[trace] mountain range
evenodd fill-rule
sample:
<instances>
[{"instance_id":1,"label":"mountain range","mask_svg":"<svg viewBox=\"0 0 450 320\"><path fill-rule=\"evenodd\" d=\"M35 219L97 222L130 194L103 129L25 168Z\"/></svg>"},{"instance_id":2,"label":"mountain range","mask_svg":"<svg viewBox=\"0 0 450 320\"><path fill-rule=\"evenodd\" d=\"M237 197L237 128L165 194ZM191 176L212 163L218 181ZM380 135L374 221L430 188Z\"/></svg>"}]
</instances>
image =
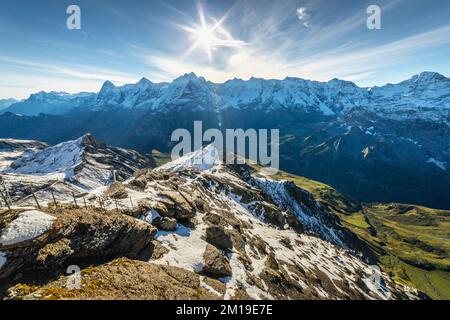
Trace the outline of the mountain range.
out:
<instances>
[{"instance_id":1,"label":"mountain range","mask_svg":"<svg viewBox=\"0 0 450 320\"><path fill-rule=\"evenodd\" d=\"M181 127L192 131L194 120L203 120L203 128L279 129L281 138L280 155L281 169L326 183L363 202L399 202L425 205L436 208L450 208L450 199L446 196L450 187L450 176L448 172L450 161L450 79L438 73L424 72L397 84L389 84L381 87L361 88L351 82L335 79L328 82L311 81L295 78L280 80L251 79L247 81L236 79L220 84L215 84L193 74L187 74L169 83L154 83L144 78L137 83L117 87L107 80L99 92L72 94L52 92L40 92L1 111L0 120L0 136L19 139L34 139L53 144L76 138L88 132L111 145L129 148L148 154L154 149L169 153L173 145L170 139L172 131Z\"/></svg>"}]
</instances>

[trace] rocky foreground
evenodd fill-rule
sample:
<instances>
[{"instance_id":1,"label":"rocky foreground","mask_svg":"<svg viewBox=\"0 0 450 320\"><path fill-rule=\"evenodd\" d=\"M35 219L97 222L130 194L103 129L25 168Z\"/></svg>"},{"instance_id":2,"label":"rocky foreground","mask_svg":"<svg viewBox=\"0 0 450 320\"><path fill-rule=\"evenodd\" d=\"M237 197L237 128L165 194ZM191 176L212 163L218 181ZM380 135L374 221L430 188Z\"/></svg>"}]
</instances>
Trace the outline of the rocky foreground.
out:
<instances>
[{"instance_id":1,"label":"rocky foreground","mask_svg":"<svg viewBox=\"0 0 450 320\"><path fill-rule=\"evenodd\" d=\"M5 298L10 299L336 299L363 299L414 298L413 294L403 288L398 287L384 274L383 287L377 290L370 282L371 268L350 251L314 236L300 222L279 209L258 190L247 185L244 193L242 187L230 185L231 176L211 179L210 173L188 172L180 174L148 171L129 183L122 191L142 194L138 208L114 210L93 208L81 209L68 205L49 206L38 210L10 210L1 212L1 227L0 250L2 257L0 278ZM74 290L67 289L66 267L76 264L82 268L82 287Z\"/></svg>"}]
</instances>

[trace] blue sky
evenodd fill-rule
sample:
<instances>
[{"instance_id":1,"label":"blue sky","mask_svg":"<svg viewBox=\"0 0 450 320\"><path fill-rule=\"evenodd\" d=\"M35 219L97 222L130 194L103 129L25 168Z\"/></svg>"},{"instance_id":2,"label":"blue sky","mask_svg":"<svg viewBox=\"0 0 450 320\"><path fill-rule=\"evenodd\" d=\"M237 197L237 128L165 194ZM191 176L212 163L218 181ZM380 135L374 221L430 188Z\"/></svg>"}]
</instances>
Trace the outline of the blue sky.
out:
<instances>
[{"instance_id":1,"label":"blue sky","mask_svg":"<svg viewBox=\"0 0 450 320\"><path fill-rule=\"evenodd\" d=\"M180 0L152 0L148 1L128 0L35 0L0 0L0 97L26 98L29 94L40 91L64 91L69 92L98 91L103 81L109 80L118 85L137 81L144 76L155 82L168 81L191 71L213 82L223 82L229 79L257 77L282 79L288 76L324 81L336 78L351 80L362 86L381 85L390 82L398 82L422 71L436 71L450 77L450 1L436 0L211 0L200 1ZM380 5L382 12L382 30L367 30L367 7L372 4ZM81 30L67 30L66 25L66 9L71 3L81 7Z\"/></svg>"}]
</instances>

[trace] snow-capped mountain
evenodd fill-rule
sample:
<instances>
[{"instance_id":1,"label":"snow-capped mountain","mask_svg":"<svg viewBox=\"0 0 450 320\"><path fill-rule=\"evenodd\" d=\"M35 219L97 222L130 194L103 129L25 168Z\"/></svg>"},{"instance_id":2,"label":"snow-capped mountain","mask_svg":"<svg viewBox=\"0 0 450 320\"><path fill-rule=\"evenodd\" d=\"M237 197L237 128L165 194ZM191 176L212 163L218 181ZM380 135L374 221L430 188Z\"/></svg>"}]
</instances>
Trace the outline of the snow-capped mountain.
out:
<instances>
[{"instance_id":1,"label":"snow-capped mountain","mask_svg":"<svg viewBox=\"0 0 450 320\"><path fill-rule=\"evenodd\" d=\"M48 144L36 141L32 141L9 139L0 139L0 171L7 167L13 162L20 157L25 153L34 152L41 150L48 147Z\"/></svg>"},{"instance_id":2,"label":"snow-capped mountain","mask_svg":"<svg viewBox=\"0 0 450 320\"><path fill-rule=\"evenodd\" d=\"M44 211L12 211L12 216L0 232L1 266L11 280L19 272L31 272L40 265L32 258L36 256L46 261L45 267L57 271L64 262L75 258L84 259L87 266L90 260L108 256L107 251L117 258L117 252L126 257L142 249L153 236L152 251L145 261L151 265L167 268L181 268L185 273L199 277L197 293L205 289L216 299L417 299L416 290L395 283L387 273L379 273L379 282L372 281L374 269L367 263L376 261L364 250L369 250L363 242L341 225L337 217L320 205L311 193L287 181L277 181L263 176L246 165L225 165L214 147L208 146L158 168L139 170L121 183L112 183L93 189L85 189L83 210L81 214L73 206L73 195L62 188L53 190L58 200L56 205L44 187L35 193ZM83 150L90 148L102 149L88 134L79 139L54 146L17 160L10 168L27 173L15 177L20 180L27 176L41 177L43 173L71 173L71 179L76 178L78 163L82 161ZM32 201L25 198L23 202L17 200L16 205L33 206ZM91 162L91 169L104 170L100 162ZM58 254L45 255L46 247L55 249ZM116 282L115 287L125 291L130 288ZM128 226L127 232L118 231L118 227L123 228L124 222ZM20 293L13 290L7 290L11 297ZM143 278L135 273L127 273L129 277ZM33 251L39 251L40 255L26 254ZM41 242L27 241L39 238ZM104 183L101 176L98 185ZM99 177L92 175L91 180Z\"/></svg>"},{"instance_id":3,"label":"snow-capped mountain","mask_svg":"<svg viewBox=\"0 0 450 320\"><path fill-rule=\"evenodd\" d=\"M280 80L266 80L253 78L247 81L235 79L217 85L193 74L187 74L169 83L153 83L143 77L137 84L115 86L109 81L105 82L99 93L72 95L60 93L40 93L5 110L14 112L0 115L0 136L21 139L31 139L56 144L66 140L68 136L80 136L89 131L108 143L149 153L153 148L169 154L173 145L171 135L174 130L182 128L192 131L194 121L202 120L204 129L281 129L280 157L281 169L312 178L331 185L361 201L395 201L418 204L436 208L450 208L450 199L444 195L450 184L449 168L450 164L450 79L437 73L425 72L400 83L371 88L361 88L351 82L334 79L328 82L311 81L295 78ZM57 114L35 114L57 109ZM36 116L23 116L28 113Z\"/></svg>"},{"instance_id":4,"label":"snow-capped mountain","mask_svg":"<svg viewBox=\"0 0 450 320\"><path fill-rule=\"evenodd\" d=\"M309 81L297 78L287 78L283 80L267 80L253 78L247 81L235 79L219 84L208 82L203 78L191 73L176 79L171 83L153 83L144 78L137 83L117 87L109 81L105 82L98 94L90 93L71 94L52 92L48 93L42 92L32 95L27 100L13 105L3 111L26 115L35 115L42 113L61 115L78 108L90 110L99 110L110 107L127 109L136 108L148 109L155 112L162 111L175 107L181 107L216 111L231 108L243 109L252 108L262 111L285 110L308 113L315 113L327 116L344 115L357 107L376 113L380 117L391 119L410 120L418 119L443 122L449 125L450 107L450 79L436 73L424 72L398 84L390 84L381 87L361 88L351 82L335 79L328 82Z\"/></svg>"},{"instance_id":5,"label":"snow-capped mountain","mask_svg":"<svg viewBox=\"0 0 450 320\"><path fill-rule=\"evenodd\" d=\"M41 92L32 95L27 99L13 104L1 111L6 112L11 112L16 114L33 116L41 113L45 114L60 115L67 113L75 107L83 105L93 95L89 93L70 94L63 92L49 92L49 93L41 91Z\"/></svg>"},{"instance_id":6,"label":"snow-capped mountain","mask_svg":"<svg viewBox=\"0 0 450 320\"><path fill-rule=\"evenodd\" d=\"M17 103L20 101L13 99L0 99L0 111L1 111L7 108L13 104Z\"/></svg>"},{"instance_id":7,"label":"snow-capped mountain","mask_svg":"<svg viewBox=\"0 0 450 320\"><path fill-rule=\"evenodd\" d=\"M71 192L80 193L87 192L112 183L114 180L121 181L130 178L134 171L149 166L149 159L135 151L118 148L110 147L98 142L88 133L77 139L61 143L54 146L48 146L34 142L22 142L16 141L14 147L0 152L0 164L4 164L0 169L1 178L11 185L11 194L14 199L18 199L30 193L30 188L36 189L37 194L43 194L50 200L50 190L61 193L65 196L70 196ZM6 144L9 140L3 140L0 145ZM22 149L28 145L28 150Z\"/></svg>"}]
</instances>

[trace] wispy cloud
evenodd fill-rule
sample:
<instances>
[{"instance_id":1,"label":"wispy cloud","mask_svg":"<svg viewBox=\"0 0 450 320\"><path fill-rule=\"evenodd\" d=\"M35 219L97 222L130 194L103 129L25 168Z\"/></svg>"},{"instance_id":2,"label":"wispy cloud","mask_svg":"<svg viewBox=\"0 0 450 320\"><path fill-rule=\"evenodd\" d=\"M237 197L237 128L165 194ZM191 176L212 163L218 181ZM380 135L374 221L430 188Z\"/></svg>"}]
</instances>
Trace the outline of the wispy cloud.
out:
<instances>
[{"instance_id":1,"label":"wispy cloud","mask_svg":"<svg viewBox=\"0 0 450 320\"><path fill-rule=\"evenodd\" d=\"M0 56L0 65L4 65L5 67L0 68L0 96L23 98L27 95L23 93L23 88L29 88L28 93L44 90L45 91L65 91L73 93L83 91L91 91L99 88L102 82L109 79L117 84L123 84L137 81L139 77L134 75L111 70L107 70L88 66L82 66L78 65L74 67L46 63L42 63L5 56ZM22 70L21 73L9 71L6 66L10 69L13 65L16 70ZM25 84L21 86L17 84L14 90L8 85L10 83Z\"/></svg>"},{"instance_id":2,"label":"wispy cloud","mask_svg":"<svg viewBox=\"0 0 450 320\"><path fill-rule=\"evenodd\" d=\"M309 21L311 17L311 14L308 12L306 7L299 7L298 9L297 7L296 13L298 18L303 24L307 29L308 27L309 29L310 25Z\"/></svg>"},{"instance_id":3,"label":"wispy cloud","mask_svg":"<svg viewBox=\"0 0 450 320\"><path fill-rule=\"evenodd\" d=\"M450 44L450 25L378 46L373 46L363 49L340 52L337 56L336 49L296 60L289 59L277 51L270 53L264 52L250 47L242 50L229 58L227 68L220 70L211 66L204 65L176 57L167 56L160 52L152 52L142 57L147 64L159 70L158 77L169 80L184 73L193 71L205 77L209 80L217 82L223 82L235 77L247 79L253 76L264 78L282 79L288 76L296 76L323 81L327 81L336 77L359 82L373 75L378 70L398 64L406 53L423 50L427 50L437 46Z\"/></svg>"},{"instance_id":4,"label":"wispy cloud","mask_svg":"<svg viewBox=\"0 0 450 320\"><path fill-rule=\"evenodd\" d=\"M55 64L38 63L33 61L24 60L12 58L10 57L0 56L0 63L5 63L18 65L19 67L32 69L46 73L51 73L55 75L69 77L84 80L103 80L108 79L120 83L128 83L136 79L134 76L126 73L121 73L116 71L100 69L87 66L82 66L78 65L75 67L59 66Z\"/></svg>"}]
</instances>

